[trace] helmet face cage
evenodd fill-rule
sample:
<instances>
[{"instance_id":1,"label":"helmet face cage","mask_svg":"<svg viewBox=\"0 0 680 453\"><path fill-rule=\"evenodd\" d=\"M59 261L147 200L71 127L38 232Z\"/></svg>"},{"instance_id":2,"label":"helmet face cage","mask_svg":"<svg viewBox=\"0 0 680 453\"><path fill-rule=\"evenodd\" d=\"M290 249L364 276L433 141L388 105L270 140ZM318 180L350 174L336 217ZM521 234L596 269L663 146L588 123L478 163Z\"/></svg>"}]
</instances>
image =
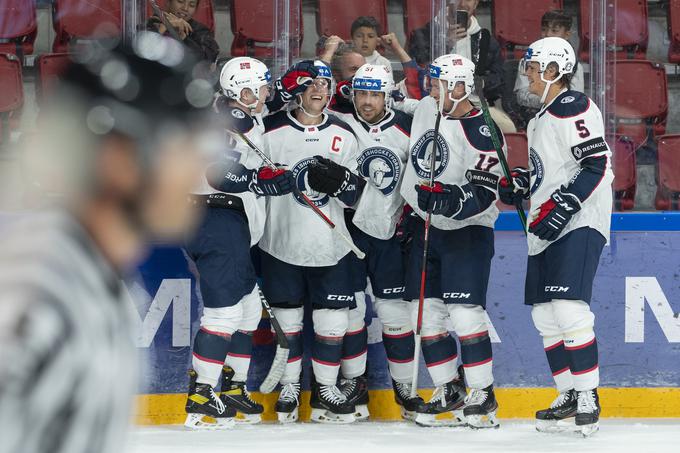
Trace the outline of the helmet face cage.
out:
<instances>
[{"instance_id":1,"label":"helmet face cage","mask_svg":"<svg viewBox=\"0 0 680 453\"><path fill-rule=\"evenodd\" d=\"M392 99L391 94L395 87L391 70L381 65L364 64L357 71L352 80L352 102L354 102L355 91L365 91L380 92L384 93L384 104L386 111L391 109L392 105Z\"/></svg>"},{"instance_id":2,"label":"helmet face cage","mask_svg":"<svg viewBox=\"0 0 680 453\"><path fill-rule=\"evenodd\" d=\"M269 86L271 82L271 75L266 65L258 60L248 57L240 57L229 60L222 69L220 76L220 83L223 94L229 98L234 100L248 108L255 108L259 100L261 87ZM246 88L250 89L258 100L249 105L244 104L240 101L242 92Z\"/></svg>"},{"instance_id":3,"label":"helmet face cage","mask_svg":"<svg viewBox=\"0 0 680 453\"><path fill-rule=\"evenodd\" d=\"M319 80L326 80L327 93L328 98L326 102L326 109L330 104L336 88L330 67L320 60L315 60L314 65L318 72L317 77L311 82L318 87L317 84ZM312 114L306 110L303 104L303 93L297 94L297 103L301 110L307 115L313 117L320 117L323 113L316 115L317 114Z\"/></svg>"}]
</instances>

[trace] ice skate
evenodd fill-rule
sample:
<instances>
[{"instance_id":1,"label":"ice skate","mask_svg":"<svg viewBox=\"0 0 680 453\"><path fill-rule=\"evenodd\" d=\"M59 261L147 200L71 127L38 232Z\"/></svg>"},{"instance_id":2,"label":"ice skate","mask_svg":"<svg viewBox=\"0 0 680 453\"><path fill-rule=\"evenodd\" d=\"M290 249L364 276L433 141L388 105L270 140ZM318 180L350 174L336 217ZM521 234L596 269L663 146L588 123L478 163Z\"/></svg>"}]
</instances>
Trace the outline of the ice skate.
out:
<instances>
[{"instance_id":1,"label":"ice skate","mask_svg":"<svg viewBox=\"0 0 680 453\"><path fill-rule=\"evenodd\" d=\"M599 430L599 416L601 409L597 389L577 392L577 411L575 417L575 423L576 427L584 437L588 437Z\"/></svg>"},{"instance_id":2,"label":"ice skate","mask_svg":"<svg viewBox=\"0 0 680 453\"><path fill-rule=\"evenodd\" d=\"M279 398L275 406L275 410L277 414L279 422L283 424L292 423L296 422L298 419L298 412L301 388L299 383L289 383L287 384L283 384L280 393Z\"/></svg>"},{"instance_id":3,"label":"ice skate","mask_svg":"<svg viewBox=\"0 0 680 453\"><path fill-rule=\"evenodd\" d=\"M575 416L577 412L577 393L572 389L562 393L561 392L548 409L540 410L536 412L536 430L542 432L555 432L572 431L576 429L575 422Z\"/></svg>"},{"instance_id":4,"label":"ice skate","mask_svg":"<svg viewBox=\"0 0 680 453\"><path fill-rule=\"evenodd\" d=\"M262 405L252 400L246 386L245 382L233 381L234 370L226 365L223 369L222 390L220 397L225 406L231 407L236 410L237 414L235 419L236 423L256 424L261 422L261 415L264 410Z\"/></svg>"},{"instance_id":5,"label":"ice skate","mask_svg":"<svg viewBox=\"0 0 680 453\"><path fill-rule=\"evenodd\" d=\"M417 411L415 422L421 426L462 426L466 424L465 418L463 412L464 400L466 395L464 382L462 376L459 377L443 385L436 388L429 402L422 405Z\"/></svg>"},{"instance_id":6,"label":"ice skate","mask_svg":"<svg viewBox=\"0 0 680 453\"><path fill-rule=\"evenodd\" d=\"M341 379L339 388L349 403L355 405L355 411L354 415L356 420L367 420L370 414L368 408L369 396L366 376L364 375L351 379Z\"/></svg>"},{"instance_id":7,"label":"ice skate","mask_svg":"<svg viewBox=\"0 0 680 453\"><path fill-rule=\"evenodd\" d=\"M187 413L187 417L185 421L185 426L192 429L199 430L215 430L230 429L234 427L234 419L236 414L236 410L230 407L225 406L214 392L212 385L196 383L197 373L193 370L189 370L190 383L188 396L185 408Z\"/></svg>"},{"instance_id":8,"label":"ice skate","mask_svg":"<svg viewBox=\"0 0 680 453\"><path fill-rule=\"evenodd\" d=\"M422 398L416 394L416 397L411 397L411 391L412 385L409 383L402 383L396 382L393 378L392 383L395 397L395 401L400 407L402 418L406 420L415 421L417 413L425 404Z\"/></svg>"},{"instance_id":9,"label":"ice skate","mask_svg":"<svg viewBox=\"0 0 680 453\"><path fill-rule=\"evenodd\" d=\"M312 392L310 402L312 409L311 420L315 422L334 424L345 424L352 423L356 420L354 414L356 410L354 405L348 402L345 396L336 385L322 385L313 380L312 383Z\"/></svg>"},{"instance_id":10,"label":"ice skate","mask_svg":"<svg viewBox=\"0 0 680 453\"><path fill-rule=\"evenodd\" d=\"M486 428L497 428L500 426L496 416L498 406L493 389L493 384L483 389L471 389L470 393L465 400L465 406L463 412L468 425L473 428L477 429Z\"/></svg>"}]
</instances>

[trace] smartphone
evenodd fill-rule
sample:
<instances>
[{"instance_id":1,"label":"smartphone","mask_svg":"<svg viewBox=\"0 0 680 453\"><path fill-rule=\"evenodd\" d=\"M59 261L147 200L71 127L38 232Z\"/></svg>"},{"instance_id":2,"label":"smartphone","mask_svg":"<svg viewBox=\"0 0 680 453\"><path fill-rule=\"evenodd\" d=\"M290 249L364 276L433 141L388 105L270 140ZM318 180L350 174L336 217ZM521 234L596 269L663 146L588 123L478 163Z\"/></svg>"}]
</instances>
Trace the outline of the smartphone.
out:
<instances>
[{"instance_id":1,"label":"smartphone","mask_svg":"<svg viewBox=\"0 0 680 453\"><path fill-rule=\"evenodd\" d=\"M467 31L469 18L469 13L465 10L457 10L456 13L456 23L466 29Z\"/></svg>"}]
</instances>

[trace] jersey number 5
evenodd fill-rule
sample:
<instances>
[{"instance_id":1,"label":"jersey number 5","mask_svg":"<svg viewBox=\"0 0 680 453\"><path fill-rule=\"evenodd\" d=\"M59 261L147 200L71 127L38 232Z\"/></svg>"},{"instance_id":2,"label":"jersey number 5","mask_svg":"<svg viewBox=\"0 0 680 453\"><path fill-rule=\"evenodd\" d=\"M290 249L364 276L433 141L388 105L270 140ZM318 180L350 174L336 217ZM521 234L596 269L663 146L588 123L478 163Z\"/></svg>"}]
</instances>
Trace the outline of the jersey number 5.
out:
<instances>
[{"instance_id":1,"label":"jersey number 5","mask_svg":"<svg viewBox=\"0 0 680 453\"><path fill-rule=\"evenodd\" d=\"M479 159L475 166L475 169L482 171L488 172L494 166L499 163L499 159L483 154L481 154Z\"/></svg>"},{"instance_id":2,"label":"jersey number 5","mask_svg":"<svg viewBox=\"0 0 680 453\"><path fill-rule=\"evenodd\" d=\"M575 121L575 123L576 128L579 132L579 137L584 138L588 137L590 134L589 130L587 128L584 123L585 123L585 119L582 119Z\"/></svg>"}]
</instances>

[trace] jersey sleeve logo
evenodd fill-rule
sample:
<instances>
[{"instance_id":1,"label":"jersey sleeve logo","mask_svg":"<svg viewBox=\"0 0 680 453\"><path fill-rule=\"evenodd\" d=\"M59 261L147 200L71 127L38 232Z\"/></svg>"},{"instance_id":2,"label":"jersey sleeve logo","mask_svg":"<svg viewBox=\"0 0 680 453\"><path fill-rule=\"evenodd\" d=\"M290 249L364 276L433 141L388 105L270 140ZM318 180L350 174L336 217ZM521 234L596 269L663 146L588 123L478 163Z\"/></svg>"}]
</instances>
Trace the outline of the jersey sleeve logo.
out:
<instances>
[{"instance_id":1,"label":"jersey sleeve logo","mask_svg":"<svg viewBox=\"0 0 680 453\"><path fill-rule=\"evenodd\" d=\"M572 154L576 160L580 160L587 157L603 152L606 152L609 148L605 141L602 137L598 137L572 147L571 150Z\"/></svg>"},{"instance_id":2,"label":"jersey sleeve logo","mask_svg":"<svg viewBox=\"0 0 680 453\"><path fill-rule=\"evenodd\" d=\"M491 132L489 126L485 124L486 125L482 125L479 129L480 134L486 137L491 137Z\"/></svg>"},{"instance_id":3,"label":"jersey sleeve logo","mask_svg":"<svg viewBox=\"0 0 680 453\"><path fill-rule=\"evenodd\" d=\"M305 193L315 206L320 208L328 204L330 197L326 194L315 191L309 187L307 173L308 175L308 165L315 160L311 157L302 160L295 164L292 169L293 176L296 182L297 187L300 191ZM299 204L307 208L310 208L299 194L294 193L294 197Z\"/></svg>"},{"instance_id":4,"label":"jersey sleeve logo","mask_svg":"<svg viewBox=\"0 0 680 453\"><path fill-rule=\"evenodd\" d=\"M411 163L418 176L423 179L429 179L430 175L430 168L434 142L434 130L430 129L421 136L411 149ZM435 178L441 175L448 165L450 153L448 145L446 141L441 134L438 134L437 141L437 151L435 155L435 165L434 174Z\"/></svg>"},{"instance_id":5,"label":"jersey sleeve logo","mask_svg":"<svg viewBox=\"0 0 680 453\"><path fill-rule=\"evenodd\" d=\"M393 193L401 177L401 162L398 156L389 149L382 147L371 147L363 151L357 159L359 173L371 183L386 196L388 196Z\"/></svg>"},{"instance_id":6,"label":"jersey sleeve logo","mask_svg":"<svg viewBox=\"0 0 680 453\"><path fill-rule=\"evenodd\" d=\"M535 193L543 182L545 172L543 163L539 155L532 146L529 155L529 160L532 184L531 185L530 192L531 194Z\"/></svg>"},{"instance_id":7,"label":"jersey sleeve logo","mask_svg":"<svg viewBox=\"0 0 680 453\"><path fill-rule=\"evenodd\" d=\"M237 119L244 119L245 117L245 113L239 109L235 108L231 110L231 115Z\"/></svg>"}]
</instances>

